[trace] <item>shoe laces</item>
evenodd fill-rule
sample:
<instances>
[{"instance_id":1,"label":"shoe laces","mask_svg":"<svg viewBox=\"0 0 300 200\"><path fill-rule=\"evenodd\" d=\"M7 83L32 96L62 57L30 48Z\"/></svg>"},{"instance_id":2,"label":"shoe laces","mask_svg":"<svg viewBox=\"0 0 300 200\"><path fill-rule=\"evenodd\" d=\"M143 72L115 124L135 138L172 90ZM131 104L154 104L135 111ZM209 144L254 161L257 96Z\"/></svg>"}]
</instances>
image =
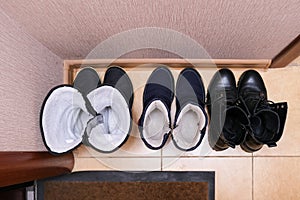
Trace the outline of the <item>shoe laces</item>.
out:
<instances>
[{"instance_id":1,"label":"shoe laces","mask_svg":"<svg viewBox=\"0 0 300 200\"><path fill-rule=\"evenodd\" d=\"M273 104L274 104L274 102L270 100L267 100L265 94L261 92L247 91L244 96L245 96L245 98L239 97L239 99L243 101L243 103L249 102L253 102L254 106L253 113L254 113L262 109L271 109L270 105Z\"/></svg>"}]
</instances>

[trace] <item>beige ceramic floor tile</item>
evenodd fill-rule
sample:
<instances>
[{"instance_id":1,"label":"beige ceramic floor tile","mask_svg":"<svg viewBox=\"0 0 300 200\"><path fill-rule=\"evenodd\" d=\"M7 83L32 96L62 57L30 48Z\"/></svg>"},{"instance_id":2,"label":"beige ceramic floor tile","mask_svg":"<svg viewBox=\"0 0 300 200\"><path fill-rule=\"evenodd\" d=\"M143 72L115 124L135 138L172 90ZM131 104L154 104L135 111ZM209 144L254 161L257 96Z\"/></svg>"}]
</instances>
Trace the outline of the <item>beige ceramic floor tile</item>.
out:
<instances>
[{"instance_id":1,"label":"beige ceramic floor tile","mask_svg":"<svg viewBox=\"0 0 300 200\"><path fill-rule=\"evenodd\" d=\"M300 175L299 171L300 161L300 157L291 157L269 158L262 158L254 158L254 200L263 200L267 199L278 200L287 199L291 200L295 199L300 199Z\"/></svg>"},{"instance_id":2,"label":"beige ceramic floor tile","mask_svg":"<svg viewBox=\"0 0 300 200\"><path fill-rule=\"evenodd\" d=\"M176 148L171 139L170 138L168 142L162 150L162 156L165 157L195 157L199 156L204 157L217 157L215 156L224 157L231 157L236 156L241 157L248 157L253 155L250 153L245 152L238 146L235 147L237 148L229 148L223 151L214 151L209 145L207 137L208 137L207 133L206 133L201 144L200 143L199 147L192 151L186 152L180 150Z\"/></svg>"},{"instance_id":3,"label":"beige ceramic floor tile","mask_svg":"<svg viewBox=\"0 0 300 200\"><path fill-rule=\"evenodd\" d=\"M300 108L300 89L299 84L300 86L300 81L299 77L300 75L300 71L299 67L285 67L287 68L277 69L270 69L267 71L261 74L265 82L266 88L267 86L268 98L271 100L276 101L274 102L286 101L288 102L289 108Z\"/></svg>"},{"instance_id":4,"label":"beige ceramic floor tile","mask_svg":"<svg viewBox=\"0 0 300 200\"><path fill-rule=\"evenodd\" d=\"M75 158L75 165L73 171L90 171L95 170L100 171L104 170L123 171L160 171L161 169L161 159L159 158Z\"/></svg>"},{"instance_id":5,"label":"beige ceramic floor tile","mask_svg":"<svg viewBox=\"0 0 300 200\"><path fill-rule=\"evenodd\" d=\"M124 145L119 149L114 152L110 153L102 153L95 150L93 148L82 145L77 149L73 152L78 156L76 157L160 157L161 155L161 150L157 150L155 151L150 149L146 147L141 139L136 125L133 125L133 129L132 130L131 135Z\"/></svg>"},{"instance_id":6,"label":"beige ceramic floor tile","mask_svg":"<svg viewBox=\"0 0 300 200\"><path fill-rule=\"evenodd\" d=\"M93 170L99 171L112 170L107 166L103 164L104 163L98 161L97 159L93 158L79 158L75 157L75 161L73 170L72 171L72 172L83 171L95 171Z\"/></svg>"},{"instance_id":7,"label":"beige ceramic floor tile","mask_svg":"<svg viewBox=\"0 0 300 200\"><path fill-rule=\"evenodd\" d=\"M235 199L244 200L248 200L252 199L252 158L217 158L207 157L205 158L181 158L177 159L171 158L163 158L163 170L166 171L215 171L216 178L215 182L216 200L230 200Z\"/></svg>"},{"instance_id":8,"label":"beige ceramic floor tile","mask_svg":"<svg viewBox=\"0 0 300 200\"><path fill-rule=\"evenodd\" d=\"M288 112L286 123L284 130L283 136L282 137L277 144L277 147L272 148L268 148L265 144L262 149L255 153L254 152L254 156L300 156L300 147L299 143L300 139L300 134L298 134L300 126L300 109L295 109L291 110L291 108Z\"/></svg>"}]
</instances>

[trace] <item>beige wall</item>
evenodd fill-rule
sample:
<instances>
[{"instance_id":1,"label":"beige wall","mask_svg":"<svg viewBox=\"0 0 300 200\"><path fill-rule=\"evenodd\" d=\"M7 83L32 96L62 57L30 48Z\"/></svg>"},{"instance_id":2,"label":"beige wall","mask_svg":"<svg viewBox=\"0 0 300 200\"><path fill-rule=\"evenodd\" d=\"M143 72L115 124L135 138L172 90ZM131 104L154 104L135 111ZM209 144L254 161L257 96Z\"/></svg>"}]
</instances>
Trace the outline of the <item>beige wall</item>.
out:
<instances>
[{"instance_id":1,"label":"beige wall","mask_svg":"<svg viewBox=\"0 0 300 200\"><path fill-rule=\"evenodd\" d=\"M222 58L269 59L275 55L299 34L300 26L300 0L159 0L155 1L143 0L91 0L87 1L77 0L49 0L45 1L29 0L0 0L0 8L24 27L29 33L52 51L64 59L79 58L84 58L96 45L115 34L132 29L146 27L159 27L172 29L183 33L195 40L204 47L213 58L218 59ZM135 57L168 57L173 55L148 52L135 54ZM127 41L120 41L120 46L122 46ZM119 49L119 45L110 48Z\"/></svg>"},{"instance_id":2,"label":"beige wall","mask_svg":"<svg viewBox=\"0 0 300 200\"><path fill-rule=\"evenodd\" d=\"M35 39L20 28L20 25L6 15L0 9L0 139L0 150L3 151L7 150L12 151L16 150L33 151L45 150L40 134L39 123L39 112L43 99L51 87L62 82L63 74L62 59L55 55Z\"/></svg>"}]
</instances>

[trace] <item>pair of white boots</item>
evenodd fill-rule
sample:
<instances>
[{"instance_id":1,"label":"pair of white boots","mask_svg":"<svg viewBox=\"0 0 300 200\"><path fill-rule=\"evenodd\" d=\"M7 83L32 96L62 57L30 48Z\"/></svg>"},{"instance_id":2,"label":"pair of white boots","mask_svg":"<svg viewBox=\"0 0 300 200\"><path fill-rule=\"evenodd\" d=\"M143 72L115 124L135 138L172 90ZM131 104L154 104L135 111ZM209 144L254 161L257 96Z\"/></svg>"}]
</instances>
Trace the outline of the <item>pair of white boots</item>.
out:
<instances>
[{"instance_id":1,"label":"pair of white boots","mask_svg":"<svg viewBox=\"0 0 300 200\"><path fill-rule=\"evenodd\" d=\"M112 67L107 70L102 84L96 71L91 68L83 68L77 75L73 85L60 85L54 88L50 91L45 99L41 110L40 121L41 130L45 145L49 151L55 154L59 154L71 151L82 143L102 152L112 152L125 143L131 130L132 123L131 114L131 110L133 98L133 90L131 81L125 72L120 67Z\"/></svg>"}]
</instances>

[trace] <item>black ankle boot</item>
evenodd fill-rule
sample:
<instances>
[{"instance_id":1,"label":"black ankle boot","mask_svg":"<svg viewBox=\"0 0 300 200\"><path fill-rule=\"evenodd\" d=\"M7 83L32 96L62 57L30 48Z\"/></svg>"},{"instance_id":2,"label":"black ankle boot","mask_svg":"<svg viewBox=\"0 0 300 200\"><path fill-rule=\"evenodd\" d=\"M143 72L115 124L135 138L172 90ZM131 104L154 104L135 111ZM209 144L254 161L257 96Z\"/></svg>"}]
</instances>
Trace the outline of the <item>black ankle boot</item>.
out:
<instances>
[{"instance_id":1,"label":"black ankle boot","mask_svg":"<svg viewBox=\"0 0 300 200\"><path fill-rule=\"evenodd\" d=\"M176 85L176 111L174 124L174 128L172 132L172 139L176 147L181 150L186 151L191 151L197 148L200 144L205 134L207 125L207 115L204 108L205 106L205 91L201 76L195 69L191 68L186 68L182 70L178 77Z\"/></svg>"},{"instance_id":2,"label":"black ankle boot","mask_svg":"<svg viewBox=\"0 0 300 200\"><path fill-rule=\"evenodd\" d=\"M238 106L236 105L237 97L238 97L237 93L236 82L233 73L228 69L221 69L214 75L208 87L207 102L208 111L210 118L210 123L208 133L208 138L210 146L217 151L225 150L229 147L235 148L234 147L244 141L249 123L246 112Z\"/></svg>"},{"instance_id":3,"label":"black ankle boot","mask_svg":"<svg viewBox=\"0 0 300 200\"><path fill-rule=\"evenodd\" d=\"M143 141L148 148L155 150L162 148L166 142L171 131L171 120L170 111L172 102L174 98L174 79L172 74L168 68L164 67L157 67L152 73L148 79L144 89L143 98L143 111L138 123L139 127L140 134Z\"/></svg>"},{"instance_id":4,"label":"black ankle boot","mask_svg":"<svg viewBox=\"0 0 300 200\"><path fill-rule=\"evenodd\" d=\"M242 149L248 152L253 152L258 150L262 148L263 144L267 144L270 148L276 146L276 143L280 138L282 134L286 115L287 107L286 103L275 104L268 100L266 87L262 78L258 72L254 70L248 70L241 75L238 84L238 88L239 104L249 115L251 131L249 131L249 134L246 139L241 145Z\"/></svg>"}]
</instances>

